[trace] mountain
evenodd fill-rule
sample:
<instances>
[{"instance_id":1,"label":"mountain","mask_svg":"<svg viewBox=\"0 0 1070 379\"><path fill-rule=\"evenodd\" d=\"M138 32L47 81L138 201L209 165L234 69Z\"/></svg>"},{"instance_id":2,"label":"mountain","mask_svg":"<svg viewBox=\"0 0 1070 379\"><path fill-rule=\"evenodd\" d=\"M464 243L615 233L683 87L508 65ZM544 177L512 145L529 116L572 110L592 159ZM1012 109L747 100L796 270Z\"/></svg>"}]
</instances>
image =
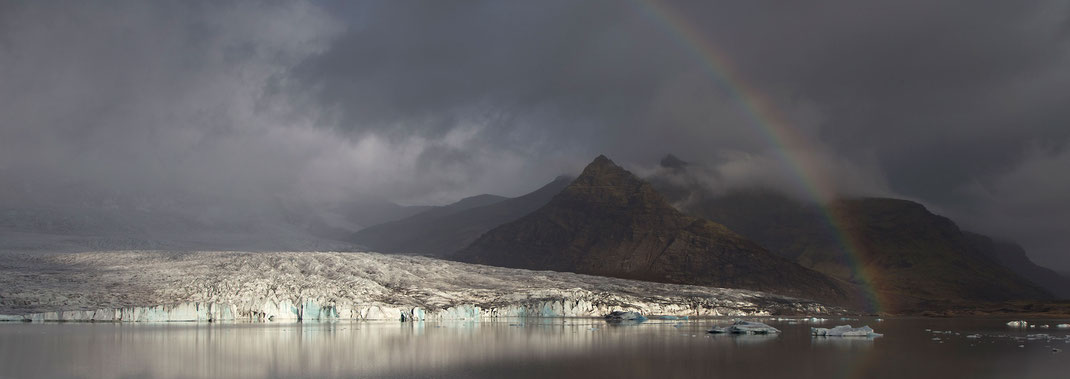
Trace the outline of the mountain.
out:
<instances>
[{"instance_id":1,"label":"mountain","mask_svg":"<svg viewBox=\"0 0 1070 379\"><path fill-rule=\"evenodd\" d=\"M489 195L464 199L456 203L431 209L404 219L373 226L359 231L351 236L349 240L379 252L441 256L458 251L476 240L479 236L497 226L517 219L543 206L569 183L570 179L566 177L560 177L531 193L515 198L506 198Z\"/></svg>"},{"instance_id":2,"label":"mountain","mask_svg":"<svg viewBox=\"0 0 1070 379\"><path fill-rule=\"evenodd\" d=\"M994 257L1000 249L989 240L988 245L978 235L960 230L952 220L932 213L920 204L905 200L884 198L840 198L821 207L815 204L796 200L774 191L757 189L737 190L719 194L697 188L683 189L678 184L665 192L685 195L673 199L685 213L720 222L780 256L839 279L861 284L864 278L871 282L884 310L909 312L971 303L1025 299L1051 299L1051 293L1032 281L1034 277L1007 267ZM688 181L659 178L653 182L663 187ZM680 175L679 170L664 169L662 175ZM849 236L853 248L846 249L843 236ZM830 214L836 219L836 226L829 222ZM1024 255L1007 259L1025 259Z\"/></svg>"},{"instance_id":3,"label":"mountain","mask_svg":"<svg viewBox=\"0 0 1070 379\"><path fill-rule=\"evenodd\" d=\"M336 204L327 204L322 208L327 208L335 218L346 226L341 229L348 231L344 237L356 230L379 224L403 219L434 208L430 206L403 206L381 198L365 198Z\"/></svg>"},{"instance_id":4,"label":"mountain","mask_svg":"<svg viewBox=\"0 0 1070 379\"><path fill-rule=\"evenodd\" d=\"M1060 299L1070 299L1070 277L1047 268L1038 265L1031 261L1022 247L1014 243L996 240L983 235L970 232L963 232L967 238L976 250L990 257L1019 275L1043 287Z\"/></svg>"},{"instance_id":5,"label":"mountain","mask_svg":"<svg viewBox=\"0 0 1070 379\"><path fill-rule=\"evenodd\" d=\"M602 155L584 169L583 173L543 207L517 220L493 229L453 256L458 260L495 266L560 271L659 282L751 289L838 303L846 302L854 294L846 284L772 254L720 224L683 214L674 208L648 184Z\"/></svg>"}]
</instances>

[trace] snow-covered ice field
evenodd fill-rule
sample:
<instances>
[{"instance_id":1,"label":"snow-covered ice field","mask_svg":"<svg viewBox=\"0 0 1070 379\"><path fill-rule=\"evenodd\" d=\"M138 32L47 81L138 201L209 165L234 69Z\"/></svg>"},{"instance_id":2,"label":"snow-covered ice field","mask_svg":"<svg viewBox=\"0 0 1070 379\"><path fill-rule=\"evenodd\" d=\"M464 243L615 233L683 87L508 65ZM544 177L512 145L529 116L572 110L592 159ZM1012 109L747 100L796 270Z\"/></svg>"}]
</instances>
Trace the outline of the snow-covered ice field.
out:
<instances>
[{"instance_id":1,"label":"snow-covered ice field","mask_svg":"<svg viewBox=\"0 0 1070 379\"><path fill-rule=\"evenodd\" d=\"M565 273L489 267L428 258L365 253L311 252L210 252L106 251L56 254L0 253L0 318L11 320L57 321L175 321L377 319L476 319L494 317L598 317L615 310L632 310L648 315L668 315L697 317L790 314L820 315L842 311L809 301L753 291L643 282Z\"/></svg>"}]
</instances>

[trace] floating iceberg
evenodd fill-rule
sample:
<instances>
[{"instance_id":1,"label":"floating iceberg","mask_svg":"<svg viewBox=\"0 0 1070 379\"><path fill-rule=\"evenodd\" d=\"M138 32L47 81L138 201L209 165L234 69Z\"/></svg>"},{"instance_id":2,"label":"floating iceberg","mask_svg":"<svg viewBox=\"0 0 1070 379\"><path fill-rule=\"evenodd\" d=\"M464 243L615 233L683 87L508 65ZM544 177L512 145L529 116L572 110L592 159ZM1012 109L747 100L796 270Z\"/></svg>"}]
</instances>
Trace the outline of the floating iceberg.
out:
<instances>
[{"instance_id":1,"label":"floating iceberg","mask_svg":"<svg viewBox=\"0 0 1070 379\"><path fill-rule=\"evenodd\" d=\"M1057 324L1056 327L1057 328L1063 329L1070 328L1070 324Z\"/></svg>"},{"instance_id":2,"label":"floating iceberg","mask_svg":"<svg viewBox=\"0 0 1070 379\"><path fill-rule=\"evenodd\" d=\"M631 311L614 311L609 314L603 317L608 322L642 322L648 319L641 314L637 312Z\"/></svg>"},{"instance_id":3,"label":"floating iceberg","mask_svg":"<svg viewBox=\"0 0 1070 379\"><path fill-rule=\"evenodd\" d=\"M730 326L726 328L725 327L715 326L708 331L709 333L720 334L779 334L781 331L764 323L748 321L736 321Z\"/></svg>"},{"instance_id":4,"label":"floating iceberg","mask_svg":"<svg viewBox=\"0 0 1070 379\"><path fill-rule=\"evenodd\" d=\"M875 333L873 329L868 326L866 326L855 328L850 325L841 325L830 329L828 328L817 328L811 327L811 336L844 337L879 337L884 335L877 333Z\"/></svg>"},{"instance_id":5,"label":"floating iceberg","mask_svg":"<svg viewBox=\"0 0 1070 379\"><path fill-rule=\"evenodd\" d=\"M1017 320L1015 321L1010 321L1006 323L1007 326L1012 327L1028 327L1028 323L1026 321L1022 320Z\"/></svg>"}]
</instances>

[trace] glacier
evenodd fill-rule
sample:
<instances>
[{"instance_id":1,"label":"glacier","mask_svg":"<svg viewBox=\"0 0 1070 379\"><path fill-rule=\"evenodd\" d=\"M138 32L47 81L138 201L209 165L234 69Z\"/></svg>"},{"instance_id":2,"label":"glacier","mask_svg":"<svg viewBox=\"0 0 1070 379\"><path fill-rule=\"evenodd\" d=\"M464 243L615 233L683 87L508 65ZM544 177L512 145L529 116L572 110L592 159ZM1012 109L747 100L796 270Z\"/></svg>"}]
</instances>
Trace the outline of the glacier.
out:
<instances>
[{"instance_id":1,"label":"glacier","mask_svg":"<svg viewBox=\"0 0 1070 379\"><path fill-rule=\"evenodd\" d=\"M474 320L511 317L601 317L615 311L636 312L646 315L697 317L842 314L845 310L806 300L747 290L655 283L566 273L490 267L424 257L344 252L217 252L107 251L99 252L43 254L0 253L0 321L87 321L162 322L386 320L414 321L431 320Z\"/></svg>"}]
</instances>

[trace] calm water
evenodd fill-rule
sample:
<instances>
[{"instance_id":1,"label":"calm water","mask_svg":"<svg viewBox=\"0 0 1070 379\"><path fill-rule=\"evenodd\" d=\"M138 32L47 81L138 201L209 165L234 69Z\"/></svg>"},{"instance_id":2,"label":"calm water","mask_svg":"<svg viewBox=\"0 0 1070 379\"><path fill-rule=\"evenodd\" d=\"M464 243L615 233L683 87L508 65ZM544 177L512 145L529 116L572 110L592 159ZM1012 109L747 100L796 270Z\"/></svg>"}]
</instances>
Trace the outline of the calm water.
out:
<instances>
[{"instance_id":1,"label":"calm water","mask_svg":"<svg viewBox=\"0 0 1070 379\"><path fill-rule=\"evenodd\" d=\"M236 378L286 377L529 377L536 378L649 377L658 378L689 377L938 378L957 377L1070 378L1070 343L1065 342L1070 329L1011 329L1002 324L1007 320L909 319L834 321L818 324L764 321L785 331L779 336L733 336L705 334L709 327L727 320L653 321L631 326L611 326L600 320L575 319L563 320L542 319L475 323L449 322L436 323L358 322L291 324L44 324L0 323L0 378L44 377L48 378L83 377L154 378L205 377ZM809 337L810 325L829 327L845 323L870 325L886 336L875 339ZM1046 333L1060 340L1025 339L1027 334ZM979 339L965 338L974 332L985 335ZM949 334L935 334L924 330L953 331Z\"/></svg>"}]
</instances>

